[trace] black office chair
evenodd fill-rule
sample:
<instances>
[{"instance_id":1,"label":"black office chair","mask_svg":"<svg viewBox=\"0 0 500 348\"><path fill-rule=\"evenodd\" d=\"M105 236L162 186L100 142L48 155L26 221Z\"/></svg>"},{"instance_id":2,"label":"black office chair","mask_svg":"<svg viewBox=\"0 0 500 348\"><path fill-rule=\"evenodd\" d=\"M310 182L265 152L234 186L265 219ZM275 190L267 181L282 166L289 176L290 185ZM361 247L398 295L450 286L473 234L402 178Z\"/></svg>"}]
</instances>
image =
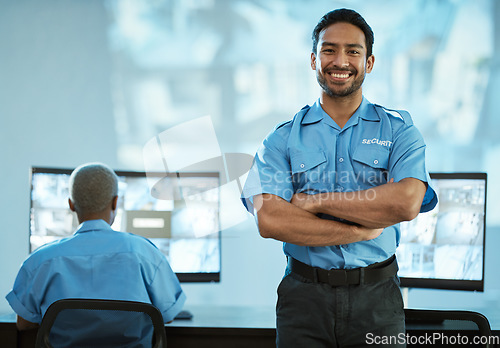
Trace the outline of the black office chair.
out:
<instances>
[{"instance_id":1,"label":"black office chair","mask_svg":"<svg viewBox=\"0 0 500 348\"><path fill-rule=\"evenodd\" d=\"M153 304L139 302L95 299L62 299L50 305L43 318L37 334L35 348L78 347L147 347L162 348L166 347L166 336L163 318L160 311Z\"/></svg>"},{"instance_id":2,"label":"black office chair","mask_svg":"<svg viewBox=\"0 0 500 348\"><path fill-rule=\"evenodd\" d=\"M473 322L476 326L480 336L489 338L492 337L492 331L488 319L482 314L477 312L462 310L441 310L419 309L412 309L404 308L406 324L419 324L424 325L429 328L441 328L445 321L464 322ZM491 347L488 341L483 347Z\"/></svg>"}]
</instances>

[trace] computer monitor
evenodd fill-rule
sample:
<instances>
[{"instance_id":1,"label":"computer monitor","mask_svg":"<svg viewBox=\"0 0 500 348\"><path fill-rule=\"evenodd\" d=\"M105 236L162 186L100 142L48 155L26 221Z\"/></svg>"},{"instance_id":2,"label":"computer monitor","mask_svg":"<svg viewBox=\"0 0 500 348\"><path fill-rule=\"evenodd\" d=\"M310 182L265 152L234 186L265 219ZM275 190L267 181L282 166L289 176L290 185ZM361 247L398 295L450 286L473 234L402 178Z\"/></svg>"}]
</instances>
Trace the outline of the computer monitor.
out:
<instances>
[{"instance_id":1,"label":"computer monitor","mask_svg":"<svg viewBox=\"0 0 500 348\"><path fill-rule=\"evenodd\" d=\"M425 288L459 290L484 291L486 203L487 173L431 173L431 184L438 196L439 203L432 211L419 214L413 221L400 223L401 233L401 241L397 251L400 278L402 287L411 288Z\"/></svg>"},{"instance_id":2,"label":"computer monitor","mask_svg":"<svg viewBox=\"0 0 500 348\"><path fill-rule=\"evenodd\" d=\"M125 171L115 171L119 179L119 195L116 219L112 226L115 230L141 235L151 240L166 257L181 282L220 282L221 262L221 241L219 217L220 196L219 191L219 172L189 173L157 173ZM68 205L69 192L68 186L71 169L32 167L30 178L30 213L29 246L31 252L46 243L72 235L78 226L76 214L70 211Z\"/></svg>"}]
</instances>

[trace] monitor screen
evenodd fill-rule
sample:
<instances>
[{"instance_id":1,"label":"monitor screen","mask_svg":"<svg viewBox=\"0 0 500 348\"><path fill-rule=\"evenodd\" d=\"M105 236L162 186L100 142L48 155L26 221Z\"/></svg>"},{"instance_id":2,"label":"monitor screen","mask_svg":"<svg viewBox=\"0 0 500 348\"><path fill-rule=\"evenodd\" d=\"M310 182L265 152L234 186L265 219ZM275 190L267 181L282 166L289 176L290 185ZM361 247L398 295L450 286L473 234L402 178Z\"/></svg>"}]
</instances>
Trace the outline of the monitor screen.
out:
<instances>
[{"instance_id":1,"label":"monitor screen","mask_svg":"<svg viewBox=\"0 0 500 348\"><path fill-rule=\"evenodd\" d=\"M117 213L112 228L118 231L128 232L143 236L151 240L166 257L181 282L198 282L219 281L221 268L221 249L219 218L219 172L193 173L152 173L124 171L115 171L119 179L119 195ZM29 239L30 253L45 243L72 235L78 226L76 214L70 211L68 204L69 191L68 184L72 169L47 168L35 167L31 169L31 194Z\"/></svg>"},{"instance_id":2,"label":"monitor screen","mask_svg":"<svg viewBox=\"0 0 500 348\"><path fill-rule=\"evenodd\" d=\"M434 288L439 289L484 291L484 265L487 173L431 173L431 184L438 196L439 203L432 211L419 214L414 220L401 223L401 241L397 251L400 278L402 287L417 288Z\"/></svg>"}]
</instances>

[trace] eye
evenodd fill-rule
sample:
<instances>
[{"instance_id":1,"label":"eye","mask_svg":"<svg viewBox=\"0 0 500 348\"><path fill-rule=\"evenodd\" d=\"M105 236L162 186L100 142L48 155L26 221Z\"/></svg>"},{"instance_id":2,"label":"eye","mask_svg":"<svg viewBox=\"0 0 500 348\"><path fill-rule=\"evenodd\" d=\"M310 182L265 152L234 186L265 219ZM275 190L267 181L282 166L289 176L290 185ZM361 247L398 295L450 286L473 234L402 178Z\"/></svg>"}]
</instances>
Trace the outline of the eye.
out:
<instances>
[{"instance_id":1,"label":"eye","mask_svg":"<svg viewBox=\"0 0 500 348\"><path fill-rule=\"evenodd\" d=\"M334 52L334 50L332 49L323 49L321 52L323 53L330 54Z\"/></svg>"}]
</instances>

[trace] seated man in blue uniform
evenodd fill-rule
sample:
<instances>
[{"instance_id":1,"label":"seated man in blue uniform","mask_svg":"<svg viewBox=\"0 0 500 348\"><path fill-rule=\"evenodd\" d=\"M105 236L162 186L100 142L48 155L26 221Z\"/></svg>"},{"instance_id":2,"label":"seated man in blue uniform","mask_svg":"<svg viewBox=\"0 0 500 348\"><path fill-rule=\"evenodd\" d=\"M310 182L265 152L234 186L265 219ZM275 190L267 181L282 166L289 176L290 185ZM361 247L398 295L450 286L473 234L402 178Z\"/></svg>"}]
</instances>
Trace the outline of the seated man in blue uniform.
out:
<instances>
[{"instance_id":1,"label":"seated man in blue uniform","mask_svg":"<svg viewBox=\"0 0 500 348\"><path fill-rule=\"evenodd\" d=\"M399 222L415 218L418 213L432 209L437 201L436 194L429 184L429 177L425 165L425 142L407 112L390 110L369 102L362 94L362 84L366 74L373 70L375 59L372 53L374 37L371 28L357 12L345 8L327 13L318 23L313 32L313 46L310 63L321 89L320 98L311 106L306 106L291 120L278 125L266 138L257 153L243 190L242 199L248 210L255 215L261 236L284 242L284 252L288 260L285 276L278 288L277 319L277 347L361 347L367 345L367 337L386 336L395 346L404 345L403 336L405 332L403 302L399 287L395 254L400 238Z\"/></svg>"},{"instance_id":2,"label":"seated man in blue uniform","mask_svg":"<svg viewBox=\"0 0 500 348\"><path fill-rule=\"evenodd\" d=\"M6 297L9 303L18 316L17 325L20 330L34 328L40 323L45 312L52 303L62 298L89 298L126 300L153 303L161 312L165 322L170 322L181 310L186 298L175 275L165 257L149 240L137 235L115 231L110 226L115 219L118 196L118 179L114 171L105 165L98 163L90 163L76 168L70 176L70 191L69 208L76 213L80 224L73 236L43 246L38 249L25 260L17 276L13 288Z\"/></svg>"}]
</instances>

